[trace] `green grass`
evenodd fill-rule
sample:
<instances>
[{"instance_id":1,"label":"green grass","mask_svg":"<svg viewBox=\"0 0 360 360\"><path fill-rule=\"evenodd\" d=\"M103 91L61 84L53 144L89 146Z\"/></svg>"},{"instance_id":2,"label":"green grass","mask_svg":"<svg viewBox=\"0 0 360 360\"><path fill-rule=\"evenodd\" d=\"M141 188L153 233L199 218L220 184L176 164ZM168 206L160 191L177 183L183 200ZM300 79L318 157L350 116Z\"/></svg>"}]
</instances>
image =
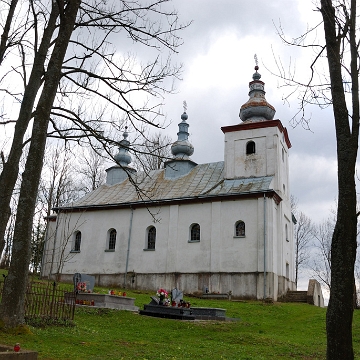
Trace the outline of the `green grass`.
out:
<instances>
[{"instance_id":1,"label":"green grass","mask_svg":"<svg viewBox=\"0 0 360 360\"><path fill-rule=\"evenodd\" d=\"M30 327L32 334L13 335L0 332L0 343L10 345L19 342L23 348L39 351L39 359L84 359L88 360L103 359L164 359L168 360L193 359L308 359L324 359L326 348L325 317L326 310L305 304L287 304L283 303L267 304L251 301L206 300L184 297L194 306L203 306L225 308L227 317L239 319L235 321L220 322L214 321L182 321L142 316L132 312L82 307L76 309L74 327L54 327L38 328ZM354 311L354 346L356 355L360 358L360 340L358 335L360 326L360 311ZM132 292L127 290L127 295L136 298L135 304L141 308L150 301L150 293Z\"/></svg>"}]
</instances>

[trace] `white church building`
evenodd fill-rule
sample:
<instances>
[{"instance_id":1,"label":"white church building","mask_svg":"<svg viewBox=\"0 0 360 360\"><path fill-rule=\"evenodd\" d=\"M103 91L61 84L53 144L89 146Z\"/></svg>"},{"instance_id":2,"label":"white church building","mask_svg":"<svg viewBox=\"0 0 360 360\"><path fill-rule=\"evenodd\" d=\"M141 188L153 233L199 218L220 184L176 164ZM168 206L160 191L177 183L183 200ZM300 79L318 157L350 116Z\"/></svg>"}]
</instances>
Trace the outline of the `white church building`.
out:
<instances>
[{"instance_id":1,"label":"white church building","mask_svg":"<svg viewBox=\"0 0 360 360\"><path fill-rule=\"evenodd\" d=\"M285 294L288 289L295 291L293 221L290 205L289 180L289 150L291 146L286 129L279 120L274 120L275 110L265 99L264 85L256 65L253 80L249 84L249 99L240 109L240 123L221 127L224 138L224 161L197 165L190 157L194 149L188 138L188 116L185 111L181 116L177 141L171 147L173 158L166 162L163 169L152 171L148 174L137 172L131 167L131 145L125 130L116 158L117 165L107 169L107 183L73 203L56 209L56 215L49 217L42 269L42 276L71 282L74 273L85 273L95 276L97 285L110 287L115 286L137 289L155 290L161 287L170 290L176 288L190 294L231 292L233 297L249 299L277 298Z\"/></svg>"}]
</instances>

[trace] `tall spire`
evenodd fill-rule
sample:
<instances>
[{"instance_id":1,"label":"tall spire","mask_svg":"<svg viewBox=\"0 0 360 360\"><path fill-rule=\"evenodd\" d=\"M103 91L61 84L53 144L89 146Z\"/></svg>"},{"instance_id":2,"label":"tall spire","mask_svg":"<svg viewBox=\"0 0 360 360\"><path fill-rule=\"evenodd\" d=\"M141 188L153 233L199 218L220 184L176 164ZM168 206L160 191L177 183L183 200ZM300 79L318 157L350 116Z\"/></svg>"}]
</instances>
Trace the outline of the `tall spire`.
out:
<instances>
[{"instance_id":1,"label":"tall spire","mask_svg":"<svg viewBox=\"0 0 360 360\"><path fill-rule=\"evenodd\" d=\"M184 108L184 112L181 116L182 121L178 124L179 128L178 134L178 139L173 143L171 147L171 151L173 155L173 159L165 162L165 177L169 179L175 179L188 174L197 164L190 159L190 157L194 152L194 147L188 140L189 135L188 130L189 124L185 121L189 118L186 112L187 108L187 105L185 101L183 103Z\"/></svg>"},{"instance_id":2,"label":"tall spire","mask_svg":"<svg viewBox=\"0 0 360 360\"><path fill-rule=\"evenodd\" d=\"M179 132L177 133L178 137L177 141L174 142L171 147L171 151L175 158L180 159L188 159L194 152L194 148L192 144L188 140L189 135L188 130L189 125L186 121L188 118L187 112L186 114L187 106L186 101L183 102L184 111L181 116L182 122L178 124L179 128Z\"/></svg>"},{"instance_id":3,"label":"tall spire","mask_svg":"<svg viewBox=\"0 0 360 360\"><path fill-rule=\"evenodd\" d=\"M127 139L128 137L127 126L125 126L125 130L123 133L123 138L119 143L119 150L118 154L115 155L114 158L119 165L127 167L131 162L132 161L131 157L129 153L129 147L130 143Z\"/></svg>"},{"instance_id":4,"label":"tall spire","mask_svg":"<svg viewBox=\"0 0 360 360\"><path fill-rule=\"evenodd\" d=\"M253 75L253 80L249 84L249 99L246 103L242 105L240 111L239 116L242 121L252 122L256 122L269 120L273 119L276 111L274 107L268 103L266 99L265 100L264 82L260 81L261 76L258 72L259 68L257 58L255 54L255 72Z\"/></svg>"},{"instance_id":5,"label":"tall spire","mask_svg":"<svg viewBox=\"0 0 360 360\"><path fill-rule=\"evenodd\" d=\"M129 166L132 161L129 151L130 142L127 140L128 136L127 127L125 127L125 131L123 133L123 139L119 143L119 152L114 156L115 162L116 160L117 165L106 169L107 175L106 184L111 185L117 184L122 182L127 179L131 175L136 173L135 169Z\"/></svg>"}]
</instances>

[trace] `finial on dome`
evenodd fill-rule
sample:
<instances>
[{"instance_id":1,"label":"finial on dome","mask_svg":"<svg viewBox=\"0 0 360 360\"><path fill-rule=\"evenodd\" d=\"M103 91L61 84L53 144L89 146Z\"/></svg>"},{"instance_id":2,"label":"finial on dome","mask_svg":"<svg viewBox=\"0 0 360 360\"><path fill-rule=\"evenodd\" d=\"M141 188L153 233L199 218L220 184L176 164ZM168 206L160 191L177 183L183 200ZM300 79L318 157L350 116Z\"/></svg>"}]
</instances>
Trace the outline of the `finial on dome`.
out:
<instances>
[{"instance_id":1,"label":"finial on dome","mask_svg":"<svg viewBox=\"0 0 360 360\"><path fill-rule=\"evenodd\" d=\"M128 136L128 132L127 131L128 127L126 125L125 127L125 131L123 133L123 138L126 140Z\"/></svg>"},{"instance_id":2,"label":"finial on dome","mask_svg":"<svg viewBox=\"0 0 360 360\"><path fill-rule=\"evenodd\" d=\"M186 101L183 101L183 105L184 111L182 115L181 114L181 118L184 122L185 121L188 119L188 115L186 113L187 108L187 104Z\"/></svg>"},{"instance_id":3,"label":"finial on dome","mask_svg":"<svg viewBox=\"0 0 360 360\"><path fill-rule=\"evenodd\" d=\"M257 71L259 70L258 61L257 55L255 53L254 57L255 61L255 66L254 68L256 72L253 75L253 80L260 80L261 76Z\"/></svg>"}]
</instances>

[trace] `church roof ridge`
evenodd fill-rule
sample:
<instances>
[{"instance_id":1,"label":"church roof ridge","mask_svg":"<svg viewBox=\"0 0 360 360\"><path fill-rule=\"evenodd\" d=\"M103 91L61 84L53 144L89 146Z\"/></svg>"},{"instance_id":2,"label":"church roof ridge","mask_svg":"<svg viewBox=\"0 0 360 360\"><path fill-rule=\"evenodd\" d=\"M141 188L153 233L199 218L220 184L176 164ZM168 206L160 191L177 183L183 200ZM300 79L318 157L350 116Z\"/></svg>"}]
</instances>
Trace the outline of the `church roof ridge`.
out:
<instances>
[{"instance_id":1,"label":"church roof ridge","mask_svg":"<svg viewBox=\"0 0 360 360\"><path fill-rule=\"evenodd\" d=\"M165 178L164 173L164 169L157 170L153 170L151 177L143 173L139 173L131 179L141 188L140 195L132 182L128 179L120 183L112 185L103 185L98 188L77 201L67 205L57 208L63 210L87 208L95 208L128 204L155 203L161 201L178 201L201 198L224 197L238 195L272 191L270 187L274 176L228 179L224 179L224 161L219 161L197 165L190 173L182 177L174 179Z\"/></svg>"}]
</instances>

